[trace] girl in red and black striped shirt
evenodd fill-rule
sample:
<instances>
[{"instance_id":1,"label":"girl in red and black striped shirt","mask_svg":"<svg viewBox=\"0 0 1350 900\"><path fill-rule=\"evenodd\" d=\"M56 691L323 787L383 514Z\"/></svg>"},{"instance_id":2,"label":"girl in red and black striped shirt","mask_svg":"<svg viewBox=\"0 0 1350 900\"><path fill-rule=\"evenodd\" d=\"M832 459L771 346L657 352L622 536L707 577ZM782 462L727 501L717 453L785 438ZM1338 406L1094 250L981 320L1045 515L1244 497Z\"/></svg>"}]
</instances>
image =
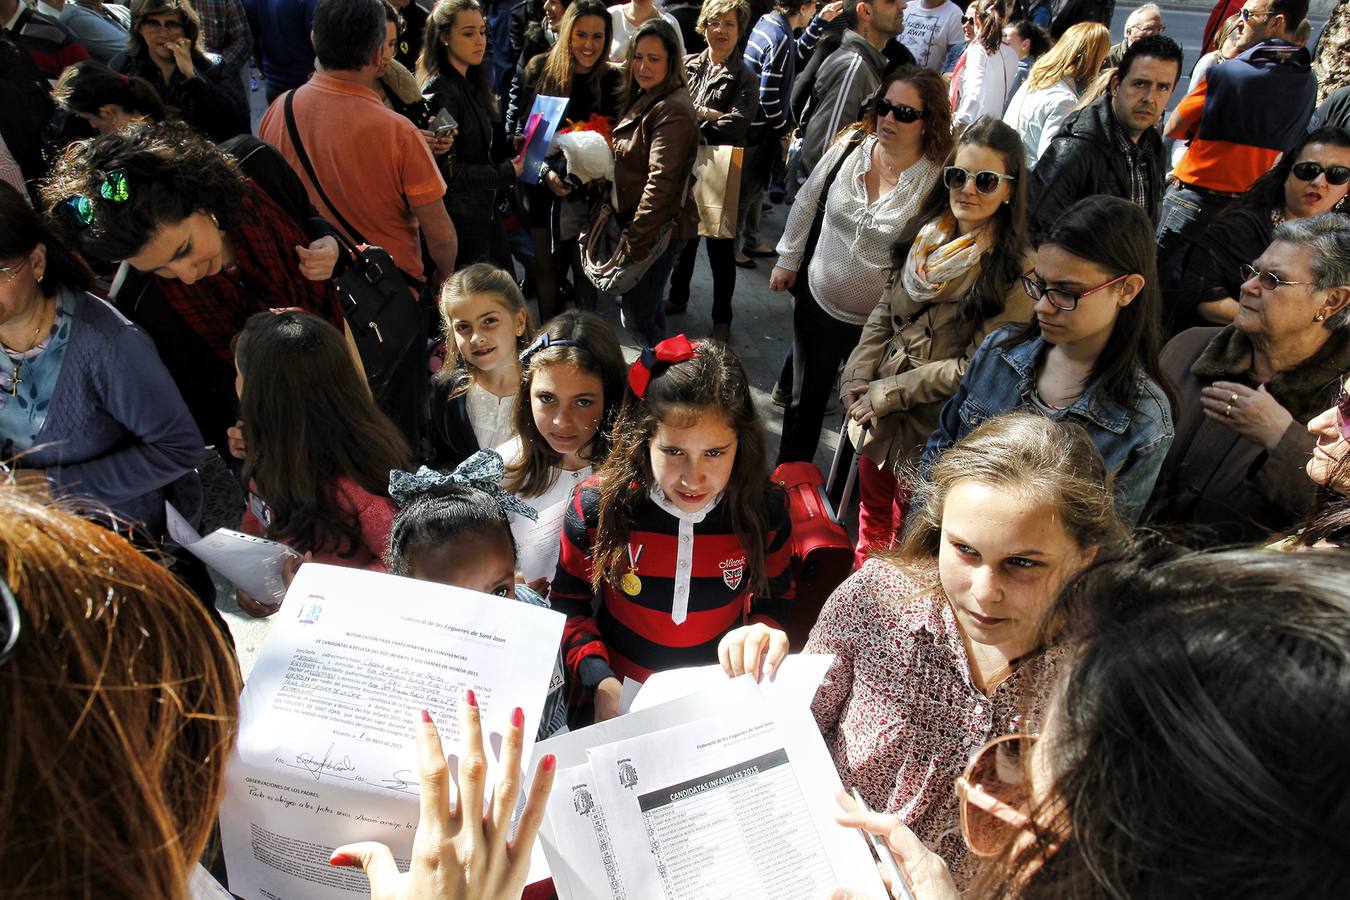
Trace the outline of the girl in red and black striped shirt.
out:
<instances>
[{"instance_id":1,"label":"girl in red and black striped shirt","mask_svg":"<svg viewBox=\"0 0 1350 900\"><path fill-rule=\"evenodd\" d=\"M719 638L742 623L780 621L792 596L787 498L769 479L763 423L754 407L744 369L733 353L720 343L692 344L683 334L648 349L630 369L628 382L635 396L616 423L611 453L599 473L576 490L565 518L559 564L548 598L555 609L569 616L563 639L568 675L594 693L597 720L616 715L622 676L643 680L653 671L716 662Z\"/></svg>"}]
</instances>

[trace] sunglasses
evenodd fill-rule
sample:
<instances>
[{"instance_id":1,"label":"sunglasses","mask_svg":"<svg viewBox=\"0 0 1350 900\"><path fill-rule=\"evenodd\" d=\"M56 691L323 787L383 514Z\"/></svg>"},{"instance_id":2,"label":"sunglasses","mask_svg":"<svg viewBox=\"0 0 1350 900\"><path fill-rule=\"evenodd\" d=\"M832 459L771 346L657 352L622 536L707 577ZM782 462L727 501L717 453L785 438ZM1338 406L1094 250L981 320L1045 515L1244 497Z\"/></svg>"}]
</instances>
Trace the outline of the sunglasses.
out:
<instances>
[{"instance_id":1,"label":"sunglasses","mask_svg":"<svg viewBox=\"0 0 1350 900\"><path fill-rule=\"evenodd\" d=\"M908 124L927 118L927 112L904 104L892 103L881 96L874 101L874 106L877 118L880 119L891 114L899 123Z\"/></svg>"},{"instance_id":2,"label":"sunglasses","mask_svg":"<svg viewBox=\"0 0 1350 900\"><path fill-rule=\"evenodd\" d=\"M971 172L959 166L948 166L943 169L944 183L949 190L964 190L967 180L973 178L976 191L981 194L992 194L997 190L1001 181L1015 181L1015 177L990 171Z\"/></svg>"},{"instance_id":3,"label":"sunglasses","mask_svg":"<svg viewBox=\"0 0 1350 900\"><path fill-rule=\"evenodd\" d=\"M971 760L964 773L956 782L963 835L972 852L981 857L996 857L1023 833L1029 830L1036 834L1036 826L1027 811L1030 807L1030 786L1025 766L1036 735L1014 734L999 737L985 744Z\"/></svg>"},{"instance_id":4,"label":"sunglasses","mask_svg":"<svg viewBox=\"0 0 1350 900\"><path fill-rule=\"evenodd\" d=\"M961 19L962 24L973 24L975 21L975 17L970 15L963 15Z\"/></svg>"},{"instance_id":5,"label":"sunglasses","mask_svg":"<svg viewBox=\"0 0 1350 900\"><path fill-rule=\"evenodd\" d=\"M1260 14L1244 8L1239 11L1239 17L1244 22L1263 21L1271 17L1271 13Z\"/></svg>"},{"instance_id":6,"label":"sunglasses","mask_svg":"<svg viewBox=\"0 0 1350 900\"><path fill-rule=\"evenodd\" d=\"M1325 174L1328 184L1338 186L1345 184L1350 180L1350 167L1337 165L1327 166L1311 161L1304 161L1292 166L1291 171L1295 178L1305 182L1312 182L1320 175Z\"/></svg>"},{"instance_id":7,"label":"sunglasses","mask_svg":"<svg viewBox=\"0 0 1350 900\"><path fill-rule=\"evenodd\" d=\"M1274 291L1283 286L1310 285L1315 283L1308 281L1284 281L1272 272L1259 270L1250 265L1242 265L1239 270L1243 282L1255 279L1262 291Z\"/></svg>"}]
</instances>

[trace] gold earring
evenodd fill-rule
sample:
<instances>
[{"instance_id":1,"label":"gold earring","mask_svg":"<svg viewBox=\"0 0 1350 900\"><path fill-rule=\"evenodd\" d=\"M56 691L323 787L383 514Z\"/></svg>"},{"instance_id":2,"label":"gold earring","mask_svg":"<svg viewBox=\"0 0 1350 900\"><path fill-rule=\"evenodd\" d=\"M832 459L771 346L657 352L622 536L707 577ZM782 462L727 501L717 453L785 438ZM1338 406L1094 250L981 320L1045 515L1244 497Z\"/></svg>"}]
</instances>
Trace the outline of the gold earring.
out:
<instances>
[{"instance_id":1,"label":"gold earring","mask_svg":"<svg viewBox=\"0 0 1350 900\"><path fill-rule=\"evenodd\" d=\"M1325 320L1326 316L1324 312L1319 312L1314 318L1314 322L1321 323Z\"/></svg>"}]
</instances>

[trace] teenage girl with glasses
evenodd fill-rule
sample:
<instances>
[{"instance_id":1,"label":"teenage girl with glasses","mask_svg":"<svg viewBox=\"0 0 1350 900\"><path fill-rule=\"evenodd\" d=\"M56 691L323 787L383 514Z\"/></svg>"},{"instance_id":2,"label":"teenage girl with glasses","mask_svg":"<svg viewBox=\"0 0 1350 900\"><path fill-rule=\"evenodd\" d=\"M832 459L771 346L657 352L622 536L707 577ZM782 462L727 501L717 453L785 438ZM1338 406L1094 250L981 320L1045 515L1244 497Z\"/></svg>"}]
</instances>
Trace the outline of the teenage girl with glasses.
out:
<instances>
[{"instance_id":1,"label":"teenage girl with glasses","mask_svg":"<svg viewBox=\"0 0 1350 900\"><path fill-rule=\"evenodd\" d=\"M1173 436L1173 405L1160 369L1158 326L1160 314L1152 224L1140 208L1117 197L1093 196L1073 205L1056 223L1037 250L1035 264L1021 280L1034 302L1035 318L1028 324L1006 326L992 333L976 351L957 391L946 403L921 458L920 469L928 472L946 449L986 419L1008 409L1028 406L1050 417L1074 421L1086 427L1111 472L1119 514L1128 524L1137 521L1154 485Z\"/></svg>"}]
</instances>

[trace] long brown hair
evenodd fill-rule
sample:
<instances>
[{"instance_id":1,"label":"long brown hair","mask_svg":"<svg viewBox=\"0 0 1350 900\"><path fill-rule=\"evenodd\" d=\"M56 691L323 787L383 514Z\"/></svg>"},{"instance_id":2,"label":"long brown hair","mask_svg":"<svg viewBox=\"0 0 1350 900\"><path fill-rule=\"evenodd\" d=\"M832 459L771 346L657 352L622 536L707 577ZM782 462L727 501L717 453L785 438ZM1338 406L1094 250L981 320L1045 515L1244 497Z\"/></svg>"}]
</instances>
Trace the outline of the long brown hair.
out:
<instances>
[{"instance_id":1,"label":"long brown hair","mask_svg":"<svg viewBox=\"0 0 1350 900\"><path fill-rule=\"evenodd\" d=\"M873 100L883 98L892 84L901 83L909 84L919 93L925 114L922 147L923 157L938 164L947 157L953 145L952 112L947 85L937 73L932 70L914 65L902 65L886 76L873 96ZM859 122L840 131L839 140L856 130L868 135L876 133L876 111L874 103L869 101Z\"/></svg>"},{"instance_id":2,"label":"long brown hair","mask_svg":"<svg viewBox=\"0 0 1350 900\"><path fill-rule=\"evenodd\" d=\"M425 26L422 48L417 63L416 78L423 88L432 76L445 73L452 69L447 48L440 36L454 26L459 13L466 11L478 11L486 19L486 12L477 0L439 0L431 11ZM486 54L491 52L490 41L484 60L477 65L467 68L466 79L480 91L494 113L498 110L498 101L490 86Z\"/></svg>"},{"instance_id":3,"label":"long brown hair","mask_svg":"<svg viewBox=\"0 0 1350 900\"><path fill-rule=\"evenodd\" d=\"M633 63L639 40L648 36L655 36L662 42L668 58L668 72L664 81L648 92L653 95L663 95L681 88L687 88L687 76L674 27L662 17L658 16L643 23L633 35L625 53L622 107L630 110L641 92L633 74Z\"/></svg>"},{"instance_id":4,"label":"long brown hair","mask_svg":"<svg viewBox=\"0 0 1350 900\"><path fill-rule=\"evenodd\" d=\"M506 469L506 489L527 498L540 495L549 489L557 477L556 467L563 458L548 443L535 424L531 404L531 388L534 375L542 369L557 365L569 365L601 379L603 394L603 412L594 439L582 452L595 465L601 464L610 453L610 434L626 396L626 368L620 344L608 323L594 313L570 310L555 316L540 332L552 341L574 341L577 345L549 346L531 353L522 363L520 387L516 403L516 432L520 437L522 452L521 458Z\"/></svg>"},{"instance_id":5,"label":"long brown hair","mask_svg":"<svg viewBox=\"0 0 1350 900\"><path fill-rule=\"evenodd\" d=\"M0 665L0 858L5 862L0 897L95 897L119 900L180 897L212 831L223 789L223 770L236 738L239 683L232 651L199 602L183 584L116 534L54 506L40 504L5 486L0 491L0 576L17 600L20 628L12 656Z\"/></svg>"},{"instance_id":6,"label":"long brown hair","mask_svg":"<svg viewBox=\"0 0 1350 900\"><path fill-rule=\"evenodd\" d=\"M627 570L627 541L638 505L646 501L653 479L648 444L660 422L691 424L706 415L723 416L738 438L733 470L721 501L728 509L734 534L746 552L749 590L762 595L768 586L764 551L768 542L766 510L770 482L763 420L755 407L744 368L736 355L722 343L704 340L691 360L656 367L643 398L631 398L614 429L613 448L599 475L601 482L599 514L592 559L592 586L597 592L605 582L617 587L618 578Z\"/></svg>"},{"instance_id":7,"label":"long brown hair","mask_svg":"<svg viewBox=\"0 0 1350 900\"><path fill-rule=\"evenodd\" d=\"M346 542L354 553L362 531L355 515L340 507L335 493L336 481L344 475L374 495L386 494L390 469L410 469L410 454L402 435L375 405L341 335L332 325L309 312L262 312L249 317L233 346L243 384L240 408L247 451L243 467L244 481L253 484L273 515L266 535L299 551L335 552Z\"/></svg>"},{"instance_id":8,"label":"long brown hair","mask_svg":"<svg viewBox=\"0 0 1350 900\"><path fill-rule=\"evenodd\" d=\"M1081 22L1070 27L1051 49L1037 59L1027 76L1026 83L1028 93L1051 87L1066 78L1072 79L1076 93L1086 86L1098 73L1110 49L1110 31L1098 22Z\"/></svg>"},{"instance_id":9,"label":"long brown hair","mask_svg":"<svg viewBox=\"0 0 1350 900\"><path fill-rule=\"evenodd\" d=\"M457 381L450 395L451 400L465 393L473 382L478 369L459 355L453 329L452 304L475 294L489 294L499 296L502 309L510 315L525 313L525 330L517 339L515 351L518 355L533 338L536 329L524 296L511 274L488 263L476 263L457 270L443 285L438 304L446 346L446 353L441 371Z\"/></svg>"},{"instance_id":10,"label":"long brown hair","mask_svg":"<svg viewBox=\"0 0 1350 900\"><path fill-rule=\"evenodd\" d=\"M191 44L194 61L200 62L205 59L205 47L203 43L200 19L192 4L186 0L133 0L130 6L130 26L127 44L127 54L132 57L148 55L148 47L139 32L147 16L171 13L176 12L180 15L183 27L183 37Z\"/></svg>"},{"instance_id":11,"label":"long brown hair","mask_svg":"<svg viewBox=\"0 0 1350 900\"><path fill-rule=\"evenodd\" d=\"M541 73L536 88L538 95L569 96L577 62L572 53L572 34L578 20L587 16L599 17L604 21L605 47L609 46L613 39L613 21L604 3L599 0L575 0L566 10L559 25L558 40L544 56ZM616 67L608 61L606 49L587 77L587 81L597 105L604 95L603 81L606 74Z\"/></svg>"}]
</instances>

